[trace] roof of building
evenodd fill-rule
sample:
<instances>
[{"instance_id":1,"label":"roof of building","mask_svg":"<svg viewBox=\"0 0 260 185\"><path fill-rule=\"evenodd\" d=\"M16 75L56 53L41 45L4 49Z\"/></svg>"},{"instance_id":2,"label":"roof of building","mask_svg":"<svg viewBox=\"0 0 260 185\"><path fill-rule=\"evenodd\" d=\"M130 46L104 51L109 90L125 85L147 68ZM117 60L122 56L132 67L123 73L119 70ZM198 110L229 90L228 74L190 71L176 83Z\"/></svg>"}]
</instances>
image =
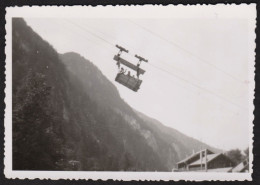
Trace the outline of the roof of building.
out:
<instances>
[{"instance_id":1,"label":"roof of building","mask_svg":"<svg viewBox=\"0 0 260 185\"><path fill-rule=\"evenodd\" d=\"M190 164L190 166L196 165L200 165L201 163L204 164L206 163L206 157L205 156L201 159L203 160L199 159ZM210 162L211 161L220 155L222 154L220 153L216 154L208 154L207 157L207 162Z\"/></svg>"},{"instance_id":2,"label":"roof of building","mask_svg":"<svg viewBox=\"0 0 260 185\"><path fill-rule=\"evenodd\" d=\"M246 159L246 160L240 163L232 169L232 172L242 172L249 167L248 159Z\"/></svg>"},{"instance_id":3,"label":"roof of building","mask_svg":"<svg viewBox=\"0 0 260 185\"><path fill-rule=\"evenodd\" d=\"M184 159L178 162L177 164L184 163L196 156L199 155L200 155L201 152L207 150L208 155L209 154L213 154L214 153L210 150L208 149L203 150L199 151Z\"/></svg>"}]
</instances>

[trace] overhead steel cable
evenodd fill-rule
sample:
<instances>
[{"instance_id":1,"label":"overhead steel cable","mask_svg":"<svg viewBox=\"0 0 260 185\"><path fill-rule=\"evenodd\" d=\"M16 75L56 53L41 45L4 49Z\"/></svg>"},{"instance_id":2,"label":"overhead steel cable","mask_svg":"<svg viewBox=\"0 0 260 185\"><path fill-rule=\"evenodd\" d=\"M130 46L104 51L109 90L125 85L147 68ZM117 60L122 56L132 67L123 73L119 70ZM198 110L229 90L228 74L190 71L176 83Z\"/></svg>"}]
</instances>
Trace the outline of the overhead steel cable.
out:
<instances>
[{"instance_id":1,"label":"overhead steel cable","mask_svg":"<svg viewBox=\"0 0 260 185\"><path fill-rule=\"evenodd\" d=\"M187 80L181 77L166 70L162 68L152 65L154 64L149 64L155 68L160 69L158 70L164 71L164 72L174 76L180 80L181 80L192 85L193 86L201 90L203 90L210 94L214 95L219 98L230 103L231 104L238 107L245 109L246 108L229 100L219 95L213 91L211 91L202 87Z\"/></svg>"},{"instance_id":2,"label":"overhead steel cable","mask_svg":"<svg viewBox=\"0 0 260 185\"><path fill-rule=\"evenodd\" d=\"M96 37L110 45L114 47L115 45L108 41L104 39L98 35L94 33L82 26L74 23L74 22L71 21L66 19L68 22L82 29L83 30L87 31L87 32Z\"/></svg>"},{"instance_id":3,"label":"overhead steel cable","mask_svg":"<svg viewBox=\"0 0 260 185\"><path fill-rule=\"evenodd\" d=\"M227 76L228 76L234 80L240 82L238 83L242 83L244 82L240 79L230 74L224 70L213 64L204 59L199 56L198 56L186 49L181 46L170 40L165 38L158 34L139 24L129 19L126 19L133 24L134 24L139 27L153 35L159 38L164 41L169 43L169 44L173 45L178 48L182 50L188 54L193 56L199 60L197 61L199 61L210 66L226 75Z\"/></svg>"},{"instance_id":4,"label":"overhead steel cable","mask_svg":"<svg viewBox=\"0 0 260 185\"><path fill-rule=\"evenodd\" d=\"M178 79L183 81L184 82L189 84L196 88L204 91L208 93L209 94L211 94L218 98L231 104L235 106L240 108L244 108L244 109L246 108L229 100L217 94L213 91L211 91L202 87L187 80L175 74L171 73L171 72L157 66L149 62L148 64L153 67L159 70L163 71L168 74L173 76ZM72 21L67 21L70 23L74 25L87 32L103 41L108 44L114 48L115 46L116 45L112 43L103 38L96 34L83 27L78 25L78 24L70 22ZM134 56L134 55L130 53L126 53L132 56Z\"/></svg>"},{"instance_id":5,"label":"overhead steel cable","mask_svg":"<svg viewBox=\"0 0 260 185\"><path fill-rule=\"evenodd\" d=\"M176 85L188 91L189 92L193 92L194 94L198 94L194 92L190 89L184 86L179 84L180 83L176 84L176 83L177 82L170 79L169 80L175 83L175 85ZM80 35L84 36L84 38L85 38L89 41L94 42L91 40L83 34ZM108 49L113 52L115 52L111 49L113 48L107 47L106 48ZM134 55L130 53L128 53L129 55L134 57ZM70 29L68 30L71 30L74 34L74 30ZM99 46L103 46L105 45L101 45ZM65 20L64 22L66 22ZM166 64L165 62L164 64ZM162 72L164 72L163 70Z\"/></svg>"},{"instance_id":6,"label":"overhead steel cable","mask_svg":"<svg viewBox=\"0 0 260 185\"><path fill-rule=\"evenodd\" d=\"M192 75L181 69L176 67L176 66L171 65L159 59L157 60L164 65L166 66L164 67L169 67L178 71L181 71L181 73L184 73L189 76L194 80L195 79L197 81L199 81L199 79L193 75ZM101 32L103 31L98 30L98 32L104 35L108 35L108 36L111 37L116 38L112 35L109 35L107 33ZM136 56L131 53L128 53L130 56L134 57ZM96 28L92 27L93 28L95 29Z\"/></svg>"}]
</instances>

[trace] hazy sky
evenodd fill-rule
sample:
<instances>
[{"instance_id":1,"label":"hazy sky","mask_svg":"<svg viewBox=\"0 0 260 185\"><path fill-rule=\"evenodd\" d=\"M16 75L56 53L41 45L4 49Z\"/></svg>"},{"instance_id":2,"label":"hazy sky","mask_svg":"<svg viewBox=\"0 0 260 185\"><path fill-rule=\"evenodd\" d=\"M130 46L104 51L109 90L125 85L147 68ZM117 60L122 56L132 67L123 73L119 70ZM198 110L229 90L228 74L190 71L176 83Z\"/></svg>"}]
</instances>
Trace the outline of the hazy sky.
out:
<instances>
[{"instance_id":1,"label":"hazy sky","mask_svg":"<svg viewBox=\"0 0 260 185\"><path fill-rule=\"evenodd\" d=\"M158 120L164 124L178 130L187 135L218 148L223 149L239 148L243 149L248 146L249 131L248 127L250 123L248 110L249 85L253 82L249 80L248 72L250 57L254 43L250 35L249 22L246 15L238 18L223 18L218 13L212 12L215 16L204 18L181 16L173 18L123 18L119 19L113 18L86 18L82 19L76 18L25 18L26 22L40 35L46 40L60 53L72 51L79 53L99 67L102 72L118 89L122 98L135 109ZM130 54L123 54L122 57L134 63L138 61L131 55L138 54L149 60L148 64L142 63L141 67L147 71L142 77L143 83L137 93L130 90L114 81L118 67L112 57L119 51L113 45L118 44L130 50ZM239 14L239 10L234 12L229 8L230 13Z\"/></svg>"}]
</instances>

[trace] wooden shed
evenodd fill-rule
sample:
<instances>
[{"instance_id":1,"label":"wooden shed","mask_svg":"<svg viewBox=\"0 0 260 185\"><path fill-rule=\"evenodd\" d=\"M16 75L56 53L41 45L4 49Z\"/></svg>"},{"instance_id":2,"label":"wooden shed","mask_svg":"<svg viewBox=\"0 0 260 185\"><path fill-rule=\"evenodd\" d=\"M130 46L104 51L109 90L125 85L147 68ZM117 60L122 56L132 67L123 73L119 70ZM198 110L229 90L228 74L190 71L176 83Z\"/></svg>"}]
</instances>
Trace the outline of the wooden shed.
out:
<instances>
[{"instance_id":1,"label":"wooden shed","mask_svg":"<svg viewBox=\"0 0 260 185\"><path fill-rule=\"evenodd\" d=\"M216 171L227 172L231 172L234 165L233 161L223 154L221 153L214 153L211 151L207 149L203 150L202 150L193 154L187 158L177 163L177 167L178 167L177 171Z\"/></svg>"}]
</instances>

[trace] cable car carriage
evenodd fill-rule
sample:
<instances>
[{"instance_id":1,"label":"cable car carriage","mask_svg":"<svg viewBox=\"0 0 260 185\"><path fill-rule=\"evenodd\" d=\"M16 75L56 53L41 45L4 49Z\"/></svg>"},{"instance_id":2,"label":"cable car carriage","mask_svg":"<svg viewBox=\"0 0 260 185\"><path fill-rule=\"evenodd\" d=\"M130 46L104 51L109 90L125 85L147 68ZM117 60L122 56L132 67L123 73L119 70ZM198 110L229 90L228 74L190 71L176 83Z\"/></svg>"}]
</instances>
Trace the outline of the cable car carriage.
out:
<instances>
[{"instance_id":1,"label":"cable car carriage","mask_svg":"<svg viewBox=\"0 0 260 185\"><path fill-rule=\"evenodd\" d=\"M116 45L116 47L120 50L118 54L114 56L114 60L117 61L117 64L119 72L118 73L115 79L117 82L136 92L137 92L140 87L142 83L142 80L139 79L139 76L144 74L145 72L144 70L140 68L140 65L142 61L147 62L149 61L137 55L134 56L139 59L139 62L135 65L129 62L122 58L121 57L121 53L124 52L128 53L128 50L120 46ZM129 70L127 74L125 73L127 72L122 66L120 69L121 64L137 72L136 73L137 78L136 79L133 75L132 77Z\"/></svg>"}]
</instances>

